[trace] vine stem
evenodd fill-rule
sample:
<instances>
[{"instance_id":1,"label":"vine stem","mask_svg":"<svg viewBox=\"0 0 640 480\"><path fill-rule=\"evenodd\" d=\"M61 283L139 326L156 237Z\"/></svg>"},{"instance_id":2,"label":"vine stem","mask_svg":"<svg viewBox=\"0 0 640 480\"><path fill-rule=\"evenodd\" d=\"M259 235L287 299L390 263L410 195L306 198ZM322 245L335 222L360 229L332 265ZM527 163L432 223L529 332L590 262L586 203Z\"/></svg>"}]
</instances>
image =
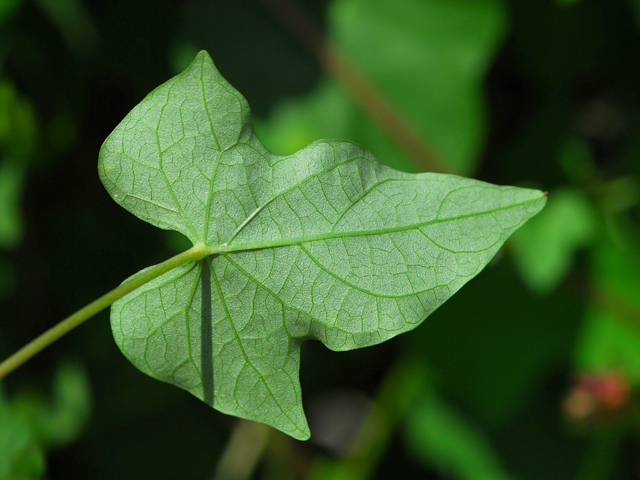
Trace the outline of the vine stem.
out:
<instances>
[{"instance_id":1,"label":"vine stem","mask_svg":"<svg viewBox=\"0 0 640 480\"><path fill-rule=\"evenodd\" d=\"M209 254L209 250L203 245L199 244L149 269L143 273L127 281L71 315L27 344L0 364L0 380L19 367L45 348L98 313L112 305L116 301L147 283L177 267L190 261L200 260Z\"/></svg>"}]
</instances>

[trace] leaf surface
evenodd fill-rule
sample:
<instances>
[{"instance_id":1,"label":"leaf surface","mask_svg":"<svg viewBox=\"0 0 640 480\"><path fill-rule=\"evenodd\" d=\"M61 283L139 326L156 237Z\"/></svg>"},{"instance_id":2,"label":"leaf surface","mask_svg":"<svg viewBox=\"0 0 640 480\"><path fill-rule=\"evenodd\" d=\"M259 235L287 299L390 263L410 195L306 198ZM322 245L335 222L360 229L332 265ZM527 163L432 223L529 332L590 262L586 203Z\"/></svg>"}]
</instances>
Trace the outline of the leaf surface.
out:
<instances>
[{"instance_id":1,"label":"leaf surface","mask_svg":"<svg viewBox=\"0 0 640 480\"><path fill-rule=\"evenodd\" d=\"M301 440L310 436L302 406L298 375L301 342L314 338L334 350L347 350L376 344L414 328L486 265L509 235L544 206L546 199L540 191L498 186L450 175L401 173L383 165L359 145L343 140L317 141L290 156L270 154L255 136L246 100L223 79L206 53L201 51L189 69L156 89L123 120L102 146L99 169L102 181L115 201L139 217L159 227L179 231L212 254L200 261L187 263L146 284L112 305L111 321L116 342L130 361L148 375L181 387L223 412L269 424Z\"/></svg>"}]
</instances>

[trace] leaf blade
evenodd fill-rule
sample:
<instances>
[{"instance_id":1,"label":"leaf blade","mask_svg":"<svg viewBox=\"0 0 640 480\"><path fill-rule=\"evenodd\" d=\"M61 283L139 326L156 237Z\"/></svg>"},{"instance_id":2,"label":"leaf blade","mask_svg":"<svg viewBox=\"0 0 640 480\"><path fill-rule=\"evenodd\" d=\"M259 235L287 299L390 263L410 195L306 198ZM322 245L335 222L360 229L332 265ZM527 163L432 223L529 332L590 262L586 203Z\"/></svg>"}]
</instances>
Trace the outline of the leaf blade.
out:
<instances>
[{"instance_id":1,"label":"leaf blade","mask_svg":"<svg viewBox=\"0 0 640 480\"><path fill-rule=\"evenodd\" d=\"M147 375L181 387L222 412L270 424L301 440L310 436L303 410L298 374L301 342L312 337L334 350L348 350L378 343L414 328L486 265L510 234L545 205L546 197L539 191L497 186L450 175L402 173L385 166L359 145L343 140L317 141L291 156L277 156L267 151L254 134L245 100L220 76L208 55L202 51L188 70L156 89L133 110L108 138L100 153L100 176L113 198L135 215L159 227L178 230L211 253L206 259L185 264L150 282L112 305L111 322L115 340L128 359Z\"/></svg>"}]
</instances>

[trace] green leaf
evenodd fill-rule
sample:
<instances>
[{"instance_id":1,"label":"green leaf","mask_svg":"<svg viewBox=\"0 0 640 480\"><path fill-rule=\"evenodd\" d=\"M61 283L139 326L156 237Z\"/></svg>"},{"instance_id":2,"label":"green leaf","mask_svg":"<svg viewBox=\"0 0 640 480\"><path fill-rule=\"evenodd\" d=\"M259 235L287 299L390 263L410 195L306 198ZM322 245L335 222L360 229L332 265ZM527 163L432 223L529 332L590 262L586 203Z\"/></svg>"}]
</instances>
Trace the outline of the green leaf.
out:
<instances>
[{"instance_id":1,"label":"green leaf","mask_svg":"<svg viewBox=\"0 0 640 480\"><path fill-rule=\"evenodd\" d=\"M22 0L3 0L0 4L0 26L6 20L10 18L18 8L22 2Z\"/></svg>"},{"instance_id":2,"label":"green leaf","mask_svg":"<svg viewBox=\"0 0 640 480\"><path fill-rule=\"evenodd\" d=\"M409 416L406 425L407 442L414 455L427 465L445 470L454 478L462 480L507 480L512 477L504 471L493 449L483 435L467 423L465 419L438 398L433 390L426 390L418 401L416 406Z\"/></svg>"},{"instance_id":3,"label":"green leaf","mask_svg":"<svg viewBox=\"0 0 640 480\"><path fill-rule=\"evenodd\" d=\"M343 140L317 141L291 156L278 156L267 151L254 134L246 100L223 79L206 53L201 51L189 69L153 91L123 121L107 139L100 153L100 177L115 201L139 217L159 227L180 231L209 254L204 260L186 263L146 284L112 305L111 323L117 344L133 364L148 375L181 387L222 412L267 423L301 440L310 436L302 408L298 375L301 342L315 338L334 350L347 350L376 344L414 328L485 266L511 233L544 206L546 199L540 191L498 186L450 175L401 173L383 165L359 145Z\"/></svg>"},{"instance_id":4,"label":"green leaf","mask_svg":"<svg viewBox=\"0 0 640 480\"><path fill-rule=\"evenodd\" d=\"M13 411L8 403L4 401L1 391L0 393L0 479L13 480L25 480L41 476L44 470L44 455L34 439L34 433L27 418Z\"/></svg>"},{"instance_id":5,"label":"green leaf","mask_svg":"<svg viewBox=\"0 0 640 480\"><path fill-rule=\"evenodd\" d=\"M86 375L80 366L69 364L58 367L54 381L53 395L43 395L28 391L20 391L9 400L5 399L0 389L0 480L29 480L42 477L45 469L45 450L64 445L74 441L82 432L87 422L90 409L90 389Z\"/></svg>"},{"instance_id":6,"label":"green leaf","mask_svg":"<svg viewBox=\"0 0 640 480\"><path fill-rule=\"evenodd\" d=\"M590 243L595 233L598 223L598 219L593 207L586 196L576 189L565 188L552 192L548 206L543 213L528 223L514 235L511 241L516 265L523 279L532 290L541 293L547 293L557 287L569 271L576 252Z\"/></svg>"},{"instance_id":7,"label":"green leaf","mask_svg":"<svg viewBox=\"0 0 640 480\"><path fill-rule=\"evenodd\" d=\"M62 364L57 370L53 386L53 396L51 405L41 413L39 420L39 435L41 442L47 446L58 446L70 443L82 433L89 419L91 411L91 389L85 372L79 365L71 364Z\"/></svg>"},{"instance_id":8,"label":"green leaf","mask_svg":"<svg viewBox=\"0 0 640 480\"><path fill-rule=\"evenodd\" d=\"M0 80L0 147L9 157L25 161L30 157L35 149L37 142L37 125L35 115L32 107L29 101L19 96L15 88L9 83Z\"/></svg>"},{"instance_id":9,"label":"green leaf","mask_svg":"<svg viewBox=\"0 0 640 480\"><path fill-rule=\"evenodd\" d=\"M58 28L61 35L67 43L74 53L85 54L89 52L99 43L100 39L98 30L91 17L91 15L81 0L36 0L36 4L39 6L46 17Z\"/></svg>"},{"instance_id":10,"label":"green leaf","mask_svg":"<svg viewBox=\"0 0 640 480\"><path fill-rule=\"evenodd\" d=\"M592 273L597 286L596 293L599 300L589 307L575 350L575 365L577 369L590 372L619 372L634 385L640 385L640 325L637 314L640 310L640 301L637 294L640 289L640 264L635 258L631 257L612 243L603 239L592 251Z\"/></svg>"},{"instance_id":11,"label":"green leaf","mask_svg":"<svg viewBox=\"0 0 640 480\"><path fill-rule=\"evenodd\" d=\"M22 214L20 206L20 202L26 171L25 165L11 158L4 157L0 157L0 249L9 249L18 245L22 236Z\"/></svg>"},{"instance_id":12,"label":"green leaf","mask_svg":"<svg viewBox=\"0 0 640 480\"><path fill-rule=\"evenodd\" d=\"M353 62L429 143L435 151L455 172L466 174L473 171L483 143L485 128L485 118L482 85L483 78L506 29L505 7L498 0L399 0L392 2L365 0L344 0L332 2L328 14L330 37ZM275 151L290 153L304 146L309 138L350 138L366 146L388 165L406 171L417 171L418 166L359 107L344 89L336 81L326 78L309 96L280 104L268 120L259 124L258 134L265 133L264 143Z\"/></svg>"},{"instance_id":13,"label":"green leaf","mask_svg":"<svg viewBox=\"0 0 640 480\"><path fill-rule=\"evenodd\" d=\"M37 127L35 117L30 103L19 96L14 87L8 83L0 81L0 249L10 249L15 247L20 243L22 236L22 215L20 204L22 192L26 177L29 158L33 152L37 136Z\"/></svg>"}]
</instances>

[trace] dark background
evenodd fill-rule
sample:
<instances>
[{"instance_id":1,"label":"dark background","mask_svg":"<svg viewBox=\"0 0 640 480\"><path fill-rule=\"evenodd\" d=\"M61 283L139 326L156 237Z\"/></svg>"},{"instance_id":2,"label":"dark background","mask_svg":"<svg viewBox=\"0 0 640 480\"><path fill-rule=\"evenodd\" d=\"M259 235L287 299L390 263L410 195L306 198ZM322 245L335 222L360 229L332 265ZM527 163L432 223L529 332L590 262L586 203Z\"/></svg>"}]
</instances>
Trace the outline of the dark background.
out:
<instances>
[{"instance_id":1,"label":"dark background","mask_svg":"<svg viewBox=\"0 0 640 480\"><path fill-rule=\"evenodd\" d=\"M123 279L188 247L180 237L142 222L114 203L98 180L97 157L102 141L148 92L186 67L198 51L206 48L224 77L244 95L253 109L258 135L274 153L290 153L319 137L353 138L391 166L412 172L435 167L494 183L536 187L550 192L547 207L512 238L487 268L413 332L364 350L335 354L316 342L305 343L300 380L313 438L304 444L272 431L252 478L279 479L627 479L640 478L640 419L637 388L640 377L640 2L631 0L312 0L280 1L149 0L0 0L0 358L8 355L69 314L118 285ZM219 459L238 421L211 409L187 393L142 375L121 355L112 338L105 311L37 356L0 384L0 479L213 479ZM370 118L379 99L387 100L422 141L431 155L410 155L390 130ZM326 50L312 49L316 29L345 55L347 68L327 61ZM377 94L362 98L362 83L354 83L354 67Z\"/></svg>"}]
</instances>

